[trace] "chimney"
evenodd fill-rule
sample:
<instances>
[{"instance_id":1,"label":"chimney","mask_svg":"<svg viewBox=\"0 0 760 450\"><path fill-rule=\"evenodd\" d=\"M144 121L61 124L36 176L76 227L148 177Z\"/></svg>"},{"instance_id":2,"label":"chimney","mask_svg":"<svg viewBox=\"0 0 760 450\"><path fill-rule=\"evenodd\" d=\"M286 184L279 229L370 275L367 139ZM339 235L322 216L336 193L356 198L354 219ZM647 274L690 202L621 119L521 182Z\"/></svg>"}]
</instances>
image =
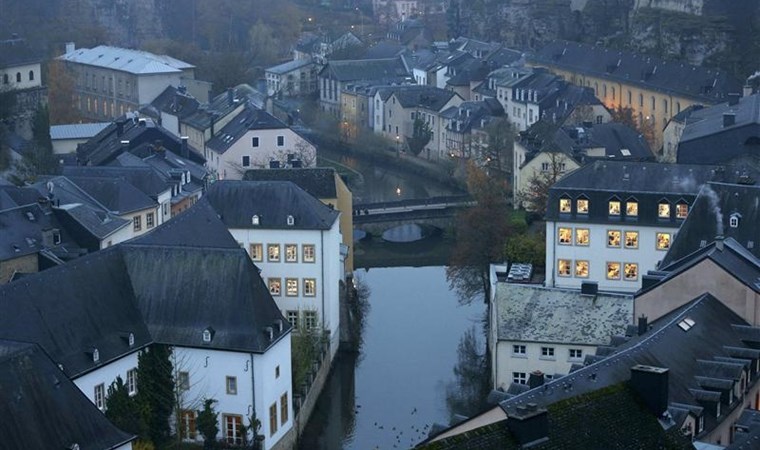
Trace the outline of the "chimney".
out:
<instances>
[{"instance_id":1,"label":"chimney","mask_svg":"<svg viewBox=\"0 0 760 450\"><path fill-rule=\"evenodd\" d=\"M181 151L180 153L183 158L188 159L189 159L188 136L181 136Z\"/></svg>"},{"instance_id":2,"label":"chimney","mask_svg":"<svg viewBox=\"0 0 760 450\"><path fill-rule=\"evenodd\" d=\"M716 250L721 251L723 251L724 247L724 237L721 235L719 235L715 237L715 246Z\"/></svg>"},{"instance_id":3,"label":"chimney","mask_svg":"<svg viewBox=\"0 0 760 450\"><path fill-rule=\"evenodd\" d=\"M631 368L631 375L630 384L653 414L658 417L667 411L668 401L668 374L669 370L665 368L640 365L636 365Z\"/></svg>"},{"instance_id":4,"label":"chimney","mask_svg":"<svg viewBox=\"0 0 760 450\"><path fill-rule=\"evenodd\" d=\"M124 130L125 120L124 120L120 118L116 120L116 123L117 137L121 137L123 133Z\"/></svg>"},{"instance_id":5,"label":"chimney","mask_svg":"<svg viewBox=\"0 0 760 450\"><path fill-rule=\"evenodd\" d=\"M540 386L544 384L545 380L544 373L539 370L530 373L528 381L528 386L532 389Z\"/></svg>"},{"instance_id":6,"label":"chimney","mask_svg":"<svg viewBox=\"0 0 760 450\"><path fill-rule=\"evenodd\" d=\"M728 105L731 106L738 104L741 97L741 94L737 93L729 93L728 96Z\"/></svg>"},{"instance_id":7,"label":"chimney","mask_svg":"<svg viewBox=\"0 0 760 450\"><path fill-rule=\"evenodd\" d=\"M723 127L729 127L734 125L735 123L736 114L732 112L728 112L723 114Z\"/></svg>"},{"instance_id":8,"label":"chimney","mask_svg":"<svg viewBox=\"0 0 760 450\"><path fill-rule=\"evenodd\" d=\"M67 54L75 51L76 47L74 42L66 42L65 45L65 53Z\"/></svg>"},{"instance_id":9,"label":"chimney","mask_svg":"<svg viewBox=\"0 0 760 450\"><path fill-rule=\"evenodd\" d=\"M231 88L227 88L227 97L228 103L231 107L234 103L234 92L233 88L229 87Z\"/></svg>"},{"instance_id":10,"label":"chimney","mask_svg":"<svg viewBox=\"0 0 760 450\"><path fill-rule=\"evenodd\" d=\"M753 91L752 86L748 85L744 85L746 86L743 86L743 97L747 97L753 94Z\"/></svg>"},{"instance_id":11,"label":"chimney","mask_svg":"<svg viewBox=\"0 0 760 450\"><path fill-rule=\"evenodd\" d=\"M645 334L648 330L648 318L642 314L638 319L638 335L641 336Z\"/></svg>"},{"instance_id":12,"label":"chimney","mask_svg":"<svg viewBox=\"0 0 760 450\"><path fill-rule=\"evenodd\" d=\"M591 296L597 295L598 289L598 282L584 281L581 285L581 295L593 295Z\"/></svg>"},{"instance_id":13,"label":"chimney","mask_svg":"<svg viewBox=\"0 0 760 450\"><path fill-rule=\"evenodd\" d=\"M130 141L128 140L121 140L120 143L121 147L123 151L128 151L130 143Z\"/></svg>"},{"instance_id":14,"label":"chimney","mask_svg":"<svg viewBox=\"0 0 760 450\"><path fill-rule=\"evenodd\" d=\"M525 406L521 405L516 407L516 410L507 414L507 426L510 431L516 438L521 448L526 448L548 441L548 419L547 410L543 408L538 408L535 403L530 403Z\"/></svg>"}]
</instances>

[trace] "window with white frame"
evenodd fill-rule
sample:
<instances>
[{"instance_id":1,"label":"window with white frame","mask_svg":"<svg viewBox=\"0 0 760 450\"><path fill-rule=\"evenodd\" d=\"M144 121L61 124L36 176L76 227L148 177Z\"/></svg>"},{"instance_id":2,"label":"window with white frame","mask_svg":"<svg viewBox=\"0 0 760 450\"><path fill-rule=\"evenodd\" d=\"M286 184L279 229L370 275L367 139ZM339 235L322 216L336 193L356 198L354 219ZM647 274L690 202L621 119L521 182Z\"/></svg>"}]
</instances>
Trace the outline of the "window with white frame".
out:
<instances>
[{"instance_id":1,"label":"window with white frame","mask_svg":"<svg viewBox=\"0 0 760 450\"><path fill-rule=\"evenodd\" d=\"M558 259L557 272L558 276L563 277L571 277L571 260L565 259Z\"/></svg>"},{"instance_id":2,"label":"window with white frame","mask_svg":"<svg viewBox=\"0 0 760 450\"><path fill-rule=\"evenodd\" d=\"M562 213L570 213L571 211L571 200L568 198L563 198L559 199L559 212Z\"/></svg>"},{"instance_id":3,"label":"window with white frame","mask_svg":"<svg viewBox=\"0 0 760 450\"><path fill-rule=\"evenodd\" d=\"M280 260L280 245L278 244L269 244L267 245L268 257L268 261L271 262L279 262Z\"/></svg>"},{"instance_id":4,"label":"window with white frame","mask_svg":"<svg viewBox=\"0 0 760 450\"><path fill-rule=\"evenodd\" d=\"M128 392L130 396L137 394L137 370L138 369L134 368L127 371L127 384Z\"/></svg>"},{"instance_id":5,"label":"window with white frame","mask_svg":"<svg viewBox=\"0 0 760 450\"><path fill-rule=\"evenodd\" d=\"M238 415L233 415L225 414L223 415L225 439L228 444L237 445L241 445L243 442L243 437L242 433L243 429L243 425L242 416Z\"/></svg>"},{"instance_id":6,"label":"window with white frame","mask_svg":"<svg viewBox=\"0 0 760 450\"><path fill-rule=\"evenodd\" d=\"M271 295L274 296L280 296L281 294L281 279L279 278L268 278L268 287Z\"/></svg>"},{"instance_id":7,"label":"window with white frame","mask_svg":"<svg viewBox=\"0 0 760 450\"><path fill-rule=\"evenodd\" d=\"M299 311L288 310L286 313L286 317L289 322L293 328L298 328Z\"/></svg>"},{"instance_id":8,"label":"window with white frame","mask_svg":"<svg viewBox=\"0 0 760 450\"><path fill-rule=\"evenodd\" d=\"M259 137L252 137L252 147L259 147Z\"/></svg>"},{"instance_id":9,"label":"window with white frame","mask_svg":"<svg viewBox=\"0 0 760 450\"><path fill-rule=\"evenodd\" d=\"M628 200L626 203L626 216L630 217L634 217L638 216L638 202L634 200Z\"/></svg>"},{"instance_id":10,"label":"window with white frame","mask_svg":"<svg viewBox=\"0 0 760 450\"><path fill-rule=\"evenodd\" d=\"M146 225L148 229L153 228L155 224L154 221L154 213L152 212L148 212L146 215Z\"/></svg>"},{"instance_id":11,"label":"window with white frame","mask_svg":"<svg viewBox=\"0 0 760 450\"><path fill-rule=\"evenodd\" d=\"M250 167L250 156L248 155L243 155L242 158L242 167Z\"/></svg>"},{"instance_id":12,"label":"window with white frame","mask_svg":"<svg viewBox=\"0 0 760 450\"><path fill-rule=\"evenodd\" d=\"M284 140L285 140L284 136L280 135L278 136L277 137L277 146L280 147L284 146Z\"/></svg>"},{"instance_id":13,"label":"window with white frame","mask_svg":"<svg viewBox=\"0 0 760 450\"><path fill-rule=\"evenodd\" d=\"M298 260L298 246L295 244L286 244L285 247L285 262L297 262Z\"/></svg>"},{"instance_id":14,"label":"window with white frame","mask_svg":"<svg viewBox=\"0 0 760 450\"><path fill-rule=\"evenodd\" d=\"M141 216L139 215L133 217L133 231L136 232L141 230L142 229L141 220Z\"/></svg>"},{"instance_id":15,"label":"window with white frame","mask_svg":"<svg viewBox=\"0 0 760 450\"><path fill-rule=\"evenodd\" d=\"M513 383L519 384L523 384L523 385L527 384L527 373L523 372L513 372Z\"/></svg>"},{"instance_id":16,"label":"window with white frame","mask_svg":"<svg viewBox=\"0 0 760 450\"><path fill-rule=\"evenodd\" d=\"M183 371L179 371L178 373L177 382L179 389L183 391L186 391L190 389L190 387L189 372Z\"/></svg>"},{"instance_id":17,"label":"window with white frame","mask_svg":"<svg viewBox=\"0 0 760 450\"><path fill-rule=\"evenodd\" d=\"M583 357L583 353L582 349L569 349L569 359L578 360L582 358Z\"/></svg>"},{"instance_id":18,"label":"window with white frame","mask_svg":"<svg viewBox=\"0 0 760 450\"><path fill-rule=\"evenodd\" d=\"M105 405L105 387L103 383L94 386L94 403L97 408L104 411Z\"/></svg>"},{"instance_id":19,"label":"window with white frame","mask_svg":"<svg viewBox=\"0 0 760 450\"><path fill-rule=\"evenodd\" d=\"M515 356L521 357L525 357L526 355L526 345L517 344L512 346L512 354Z\"/></svg>"},{"instance_id":20,"label":"window with white frame","mask_svg":"<svg viewBox=\"0 0 760 450\"><path fill-rule=\"evenodd\" d=\"M316 328L317 324L317 316L316 311L304 311L303 316L304 321L304 325L307 329L311 329Z\"/></svg>"},{"instance_id":21,"label":"window with white frame","mask_svg":"<svg viewBox=\"0 0 760 450\"><path fill-rule=\"evenodd\" d=\"M229 395L237 395L237 378L233 376L226 376L226 393Z\"/></svg>"},{"instance_id":22,"label":"window with white frame","mask_svg":"<svg viewBox=\"0 0 760 450\"><path fill-rule=\"evenodd\" d=\"M621 213L621 202L618 200L610 200L608 204L608 211L609 215L615 216L619 216Z\"/></svg>"},{"instance_id":23,"label":"window with white frame","mask_svg":"<svg viewBox=\"0 0 760 450\"><path fill-rule=\"evenodd\" d=\"M196 420L195 411L191 410L181 410L181 417L180 417L182 429L181 436L184 439L189 439L193 440L197 437L196 424Z\"/></svg>"},{"instance_id":24,"label":"window with white frame","mask_svg":"<svg viewBox=\"0 0 760 450\"><path fill-rule=\"evenodd\" d=\"M303 280L303 295L306 296L312 296L310 297L316 296L316 279L312 278L307 278Z\"/></svg>"},{"instance_id":25,"label":"window with white frame","mask_svg":"<svg viewBox=\"0 0 760 450\"><path fill-rule=\"evenodd\" d=\"M304 244L302 247L303 257L303 261L306 262L315 262L315 246L311 244Z\"/></svg>"},{"instance_id":26,"label":"window with white frame","mask_svg":"<svg viewBox=\"0 0 760 450\"><path fill-rule=\"evenodd\" d=\"M286 278L286 296L292 297L297 296L298 296L298 279L296 278Z\"/></svg>"},{"instance_id":27,"label":"window with white frame","mask_svg":"<svg viewBox=\"0 0 760 450\"><path fill-rule=\"evenodd\" d=\"M670 209L670 205L668 202L664 201L658 204L658 218L665 219L671 218L670 217L671 213Z\"/></svg>"},{"instance_id":28,"label":"window with white frame","mask_svg":"<svg viewBox=\"0 0 760 450\"><path fill-rule=\"evenodd\" d=\"M564 245L572 245L572 228L560 227L558 231L558 240L559 244Z\"/></svg>"},{"instance_id":29,"label":"window with white frame","mask_svg":"<svg viewBox=\"0 0 760 450\"><path fill-rule=\"evenodd\" d=\"M541 357L544 358L554 358L555 356L555 351L554 347L541 347Z\"/></svg>"},{"instance_id":30,"label":"window with white frame","mask_svg":"<svg viewBox=\"0 0 760 450\"><path fill-rule=\"evenodd\" d=\"M575 234L575 244L581 246L588 246L590 242L590 230L587 228L577 228Z\"/></svg>"}]
</instances>

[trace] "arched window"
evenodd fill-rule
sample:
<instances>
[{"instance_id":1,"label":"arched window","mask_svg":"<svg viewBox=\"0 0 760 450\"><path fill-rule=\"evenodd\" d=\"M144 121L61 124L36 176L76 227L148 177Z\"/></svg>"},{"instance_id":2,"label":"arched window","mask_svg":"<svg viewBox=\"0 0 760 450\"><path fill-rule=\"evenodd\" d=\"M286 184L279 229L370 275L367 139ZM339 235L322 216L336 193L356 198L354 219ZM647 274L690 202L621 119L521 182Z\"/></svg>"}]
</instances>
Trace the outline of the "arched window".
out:
<instances>
[{"instance_id":1,"label":"arched window","mask_svg":"<svg viewBox=\"0 0 760 450\"><path fill-rule=\"evenodd\" d=\"M9 78L8 74L4 74L3 77L3 84L8 84L9 82Z\"/></svg>"},{"instance_id":2,"label":"arched window","mask_svg":"<svg viewBox=\"0 0 760 450\"><path fill-rule=\"evenodd\" d=\"M17 72L16 77L16 82L20 83L21 81L21 73L19 72Z\"/></svg>"},{"instance_id":3,"label":"arched window","mask_svg":"<svg viewBox=\"0 0 760 450\"><path fill-rule=\"evenodd\" d=\"M29 81L33 81L34 79L34 72L35 71L31 70L29 72Z\"/></svg>"}]
</instances>

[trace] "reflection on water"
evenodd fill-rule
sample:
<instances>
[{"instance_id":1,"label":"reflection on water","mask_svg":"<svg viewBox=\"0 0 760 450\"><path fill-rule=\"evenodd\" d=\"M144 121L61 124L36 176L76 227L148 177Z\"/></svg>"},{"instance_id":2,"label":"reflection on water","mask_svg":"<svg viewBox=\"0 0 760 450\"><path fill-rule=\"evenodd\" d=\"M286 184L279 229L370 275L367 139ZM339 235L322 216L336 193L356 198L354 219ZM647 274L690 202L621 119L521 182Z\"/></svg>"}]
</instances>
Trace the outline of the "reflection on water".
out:
<instances>
[{"instance_id":1,"label":"reflection on water","mask_svg":"<svg viewBox=\"0 0 760 450\"><path fill-rule=\"evenodd\" d=\"M408 267L373 269L355 273L369 286L371 309L366 320L363 351L359 358L349 354L340 355L301 441L301 450L370 449L409 448L426 438L433 422L448 423L450 416L447 394L463 378L453 371L461 359L470 360L466 352L483 354L482 339L474 337L483 335L482 321L486 306L480 302L461 307L454 292L449 291L444 266L412 268ZM461 345L482 348L460 350ZM463 338L470 329L472 339Z\"/></svg>"}]
</instances>

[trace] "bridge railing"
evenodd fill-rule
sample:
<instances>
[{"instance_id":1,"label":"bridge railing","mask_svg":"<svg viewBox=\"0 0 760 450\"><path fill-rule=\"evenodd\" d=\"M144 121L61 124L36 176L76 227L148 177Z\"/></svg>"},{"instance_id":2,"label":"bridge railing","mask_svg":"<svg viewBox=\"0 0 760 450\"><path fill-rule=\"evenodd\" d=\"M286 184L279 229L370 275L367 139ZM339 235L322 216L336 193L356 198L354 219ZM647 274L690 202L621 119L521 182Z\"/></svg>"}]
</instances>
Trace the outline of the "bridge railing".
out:
<instances>
[{"instance_id":1,"label":"bridge railing","mask_svg":"<svg viewBox=\"0 0 760 450\"><path fill-rule=\"evenodd\" d=\"M356 215L356 211L374 210L396 208L436 205L459 204L464 204L472 201L472 197L466 194L464 195L431 197L426 199L408 199L388 202L366 203L352 205Z\"/></svg>"}]
</instances>

